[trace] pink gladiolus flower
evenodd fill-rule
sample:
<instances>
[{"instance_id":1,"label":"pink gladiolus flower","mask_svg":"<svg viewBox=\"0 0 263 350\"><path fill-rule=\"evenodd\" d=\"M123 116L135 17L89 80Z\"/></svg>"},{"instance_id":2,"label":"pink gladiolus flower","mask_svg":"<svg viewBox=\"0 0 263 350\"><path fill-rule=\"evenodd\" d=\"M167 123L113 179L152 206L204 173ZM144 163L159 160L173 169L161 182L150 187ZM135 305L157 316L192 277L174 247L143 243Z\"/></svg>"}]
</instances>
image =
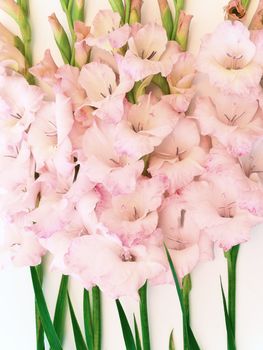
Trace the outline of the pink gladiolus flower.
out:
<instances>
[{"instance_id":1,"label":"pink gladiolus flower","mask_svg":"<svg viewBox=\"0 0 263 350\"><path fill-rule=\"evenodd\" d=\"M22 267L23 266L31 266L38 265L41 261L41 257L45 254L45 250L40 244L38 239L30 228L20 227L16 222L15 224L6 222L1 225L0 254L0 266L3 267L11 263L12 263L16 266Z\"/></svg>"},{"instance_id":2,"label":"pink gladiolus flower","mask_svg":"<svg viewBox=\"0 0 263 350\"><path fill-rule=\"evenodd\" d=\"M258 103L255 99L248 97L245 99L239 96L218 94L217 96L213 98L214 104L209 97L202 97L197 99L195 112L194 113L195 117L198 121L202 135L210 135L221 143L235 156L241 156L250 152L254 141L262 135L263 131L263 117L261 109L258 108Z\"/></svg>"},{"instance_id":3,"label":"pink gladiolus flower","mask_svg":"<svg viewBox=\"0 0 263 350\"><path fill-rule=\"evenodd\" d=\"M82 148L84 156L88 158L84 161L86 172L90 180L96 183L101 183L114 195L132 192L135 188L137 179L141 174L144 167L144 163L142 160L138 161L130 159L126 156L119 155L114 148L114 144L117 130L114 125L106 124L98 120L88 129L87 129L83 138L83 143Z\"/></svg>"},{"instance_id":4,"label":"pink gladiolus flower","mask_svg":"<svg viewBox=\"0 0 263 350\"><path fill-rule=\"evenodd\" d=\"M115 49L123 47L126 43L130 35L130 29L128 24L123 25L125 26L120 26L121 18L119 14L110 10L102 10L97 13L94 19L91 27L90 34L87 38L86 41L88 45L93 46L106 50L111 51Z\"/></svg>"},{"instance_id":5,"label":"pink gladiolus flower","mask_svg":"<svg viewBox=\"0 0 263 350\"><path fill-rule=\"evenodd\" d=\"M137 185L135 191L131 193L112 197L108 196L102 200L101 206L97 208L99 220L102 224L104 224L111 233L118 236L125 245L129 246L135 243L140 243L143 238L148 237L155 231L158 220L158 215L157 210L160 206L162 202L164 193L167 187L167 183L166 178L160 176L149 179L147 178L142 178L137 181Z\"/></svg>"},{"instance_id":6,"label":"pink gladiolus flower","mask_svg":"<svg viewBox=\"0 0 263 350\"><path fill-rule=\"evenodd\" d=\"M93 62L84 66L80 72L79 83L84 88L87 95L85 104L98 108L93 112L96 116L106 121L116 123L122 118L124 111L124 101L125 95L133 86L133 81L126 76L121 74L117 82L117 76L111 68L105 64Z\"/></svg>"},{"instance_id":7,"label":"pink gladiolus flower","mask_svg":"<svg viewBox=\"0 0 263 350\"><path fill-rule=\"evenodd\" d=\"M238 205L243 192L247 190L247 186L236 186L236 180L231 172L228 177L226 174L206 177L204 178L210 182L204 181L194 182L185 188L182 194L184 200L188 202L191 212L192 217L197 223L200 230L219 246L225 250L229 250L233 246L248 240L251 229L256 225L262 222L262 218L253 215L247 210L243 209ZM242 188L241 193L239 188Z\"/></svg>"},{"instance_id":8,"label":"pink gladiolus flower","mask_svg":"<svg viewBox=\"0 0 263 350\"><path fill-rule=\"evenodd\" d=\"M174 109L179 112L186 112L193 97L195 93L195 86L193 86L193 82L195 75L195 60L193 56L189 53L182 53L177 56L177 59L173 66L171 73L167 77L167 81L169 85L171 94L169 95L165 95L161 98L165 101L171 104Z\"/></svg>"},{"instance_id":9,"label":"pink gladiolus flower","mask_svg":"<svg viewBox=\"0 0 263 350\"><path fill-rule=\"evenodd\" d=\"M190 273L200 260L209 260L213 258L213 245L209 238L204 234L202 232L193 218L187 202L184 202L180 197L175 195L168 198L164 201L159 213L159 222L158 227L161 227L165 243L169 250L177 271L179 278L182 278L189 273Z\"/></svg>"},{"instance_id":10,"label":"pink gladiolus flower","mask_svg":"<svg viewBox=\"0 0 263 350\"><path fill-rule=\"evenodd\" d=\"M179 45L173 41L168 41L165 29L157 24L152 23L138 28L128 41L129 48L125 55L124 66L125 71L136 81L141 80L150 75L160 73L164 76L167 76L171 71L174 63L180 50Z\"/></svg>"},{"instance_id":11,"label":"pink gladiolus flower","mask_svg":"<svg viewBox=\"0 0 263 350\"><path fill-rule=\"evenodd\" d=\"M151 153L154 149L154 147L159 145L162 141L172 130L174 121L171 117L171 113L175 119L178 117L175 111L169 111L169 116L166 112L165 106L162 102L158 103L149 95L145 95L140 98L138 105L130 105L124 117L117 126L117 132L115 146L118 153L138 159L147 154Z\"/></svg>"},{"instance_id":12,"label":"pink gladiolus flower","mask_svg":"<svg viewBox=\"0 0 263 350\"><path fill-rule=\"evenodd\" d=\"M214 33L206 35L203 39L198 59L197 66L198 70L203 73L208 74L211 84L221 89L226 93L230 93L244 95L250 95L254 89L257 89L262 75L262 49L251 41L248 29L240 21L225 21L218 26Z\"/></svg>"},{"instance_id":13,"label":"pink gladiolus flower","mask_svg":"<svg viewBox=\"0 0 263 350\"><path fill-rule=\"evenodd\" d=\"M71 274L78 277L86 288L89 288L95 284L99 286L101 290L111 297L116 298L123 296L129 296L138 297L137 290L144 284L146 280L150 280L165 271L165 261L163 251L160 247L152 244L134 245L131 247L125 247L120 241L108 236L94 235L85 235L73 241L65 258L66 263Z\"/></svg>"},{"instance_id":14,"label":"pink gladiolus flower","mask_svg":"<svg viewBox=\"0 0 263 350\"><path fill-rule=\"evenodd\" d=\"M160 145L156 147L150 158L148 171L154 176L161 174L169 179L169 193L174 193L175 191L188 184L197 176L201 175L204 171L203 165L205 160L205 150L200 145L200 135L195 121L189 118L180 118L174 127L172 132L166 137Z\"/></svg>"},{"instance_id":15,"label":"pink gladiolus flower","mask_svg":"<svg viewBox=\"0 0 263 350\"><path fill-rule=\"evenodd\" d=\"M0 75L0 130L1 146L6 147L13 147L21 142L25 133L29 128L41 106L43 95L39 88L28 84L24 77L14 74L10 76L4 75Z\"/></svg>"},{"instance_id":16,"label":"pink gladiolus flower","mask_svg":"<svg viewBox=\"0 0 263 350\"><path fill-rule=\"evenodd\" d=\"M57 172L64 176L69 176L72 172L74 167L72 153L72 148L69 136L73 123L73 115L70 100L63 95L57 94L56 97L56 103L47 103L43 105L29 131L28 136L28 141L32 148L32 152L36 160L36 170L41 173L47 169L52 172Z\"/></svg>"}]
</instances>

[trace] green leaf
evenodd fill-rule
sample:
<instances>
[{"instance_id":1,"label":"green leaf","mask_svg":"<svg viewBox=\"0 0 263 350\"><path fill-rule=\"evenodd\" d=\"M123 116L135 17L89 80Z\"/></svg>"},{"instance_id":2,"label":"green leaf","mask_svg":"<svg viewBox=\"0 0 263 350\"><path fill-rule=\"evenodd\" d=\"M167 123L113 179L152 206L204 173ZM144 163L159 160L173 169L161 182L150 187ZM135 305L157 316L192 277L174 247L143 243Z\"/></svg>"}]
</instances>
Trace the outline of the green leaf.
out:
<instances>
[{"instance_id":1,"label":"green leaf","mask_svg":"<svg viewBox=\"0 0 263 350\"><path fill-rule=\"evenodd\" d=\"M67 293L69 307L71 319L73 330L76 348L76 350L88 350L88 349L83 338L80 327L77 320L69 294Z\"/></svg>"},{"instance_id":2,"label":"green leaf","mask_svg":"<svg viewBox=\"0 0 263 350\"><path fill-rule=\"evenodd\" d=\"M35 312L36 330L36 336L37 350L45 350L44 337L44 331L42 323L40 317L36 301L35 299ZM42 263L36 266L36 270L40 284L41 285L42 285L43 279L43 267Z\"/></svg>"},{"instance_id":3,"label":"green leaf","mask_svg":"<svg viewBox=\"0 0 263 350\"><path fill-rule=\"evenodd\" d=\"M169 350L175 350L175 347L173 335L173 331L172 329L169 339Z\"/></svg>"},{"instance_id":4,"label":"green leaf","mask_svg":"<svg viewBox=\"0 0 263 350\"><path fill-rule=\"evenodd\" d=\"M222 280L220 276L221 295L222 293L223 304L225 320L225 322L227 333L227 342L228 350L236 350L235 340L234 337L230 319L228 314L226 300L222 283Z\"/></svg>"},{"instance_id":5,"label":"green leaf","mask_svg":"<svg viewBox=\"0 0 263 350\"><path fill-rule=\"evenodd\" d=\"M136 350L135 340L134 340L132 332L126 316L122 306L119 300L116 300L116 303L118 311L121 324L124 341L126 346L126 350Z\"/></svg>"},{"instance_id":6,"label":"green leaf","mask_svg":"<svg viewBox=\"0 0 263 350\"><path fill-rule=\"evenodd\" d=\"M93 340L94 350L100 350L101 348L101 297L99 287L96 286L92 288L92 300L93 320Z\"/></svg>"},{"instance_id":7,"label":"green leaf","mask_svg":"<svg viewBox=\"0 0 263 350\"><path fill-rule=\"evenodd\" d=\"M133 315L134 317L134 325L135 333L136 349L138 350L142 350L142 348L140 336L137 323L135 315Z\"/></svg>"},{"instance_id":8,"label":"green leaf","mask_svg":"<svg viewBox=\"0 0 263 350\"><path fill-rule=\"evenodd\" d=\"M50 346L52 350L62 350L62 348L61 344L51 320L41 286L37 271L35 267L31 266L30 268L33 287L35 295L38 310L40 318L46 335Z\"/></svg>"},{"instance_id":9,"label":"green leaf","mask_svg":"<svg viewBox=\"0 0 263 350\"><path fill-rule=\"evenodd\" d=\"M125 20L124 6L122 0L109 0L109 2L112 8L112 10L119 13L123 23Z\"/></svg>"},{"instance_id":10,"label":"green leaf","mask_svg":"<svg viewBox=\"0 0 263 350\"><path fill-rule=\"evenodd\" d=\"M92 314L90 300L89 292L85 289L84 288L83 297L83 311L84 325L86 342L89 350L93 350L93 333L92 318Z\"/></svg>"},{"instance_id":11,"label":"green leaf","mask_svg":"<svg viewBox=\"0 0 263 350\"><path fill-rule=\"evenodd\" d=\"M183 321L184 339L184 345L186 349L196 350L200 350L200 349L189 324L187 316L187 311L185 310L185 306L184 302L183 293L180 286L179 280L176 273L170 254L166 246L167 245L164 245L166 253L170 267L176 287L177 292L182 312Z\"/></svg>"},{"instance_id":12,"label":"green leaf","mask_svg":"<svg viewBox=\"0 0 263 350\"><path fill-rule=\"evenodd\" d=\"M125 23L129 23L131 10L131 0L126 0L125 5Z\"/></svg>"},{"instance_id":13,"label":"green leaf","mask_svg":"<svg viewBox=\"0 0 263 350\"><path fill-rule=\"evenodd\" d=\"M67 298L68 280L68 276L64 275L62 275L58 294L56 304L55 310L54 319L53 323L57 334L61 342L62 345L63 343L64 336L65 320L66 312Z\"/></svg>"},{"instance_id":14,"label":"green leaf","mask_svg":"<svg viewBox=\"0 0 263 350\"><path fill-rule=\"evenodd\" d=\"M151 346L150 345L150 339L149 326L148 317L147 298L147 280L144 285L140 288L139 292L140 300L140 307L141 327L142 331L143 349L146 350L150 350Z\"/></svg>"}]
</instances>

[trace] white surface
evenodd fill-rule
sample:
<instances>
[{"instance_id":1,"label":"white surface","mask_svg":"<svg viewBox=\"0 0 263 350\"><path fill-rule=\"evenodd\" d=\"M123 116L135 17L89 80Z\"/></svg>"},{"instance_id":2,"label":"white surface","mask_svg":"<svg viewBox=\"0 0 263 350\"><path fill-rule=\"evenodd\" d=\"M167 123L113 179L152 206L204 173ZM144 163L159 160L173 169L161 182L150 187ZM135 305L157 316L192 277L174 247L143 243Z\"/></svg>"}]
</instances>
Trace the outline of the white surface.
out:
<instances>
[{"instance_id":1,"label":"white surface","mask_svg":"<svg viewBox=\"0 0 263 350\"><path fill-rule=\"evenodd\" d=\"M251 241L242 245L238 262L237 291L237 350L263 350L263 344L263 234L262 225L253 232ZM0 350L35 350L34 306L29 269L8 269L0 273ZM223 350L227 349L222 305L219 284L219 276L223 275L223 280L226 281L226 264L220 250L215 261L200 265L192 275L193 290L191 296L191 307L192 325L202 350ZM176 349L182 350L182 333L181 316L175 290L173 286L150 287L149 296L150 322L152 341L152 350L168 350L168 337L174 327ZM34 57L36 62L42 57L45 49L49 47L59 63L59 55L53 39L46 17L54 11L65 24L65 19L60 7L59 0L31 0L31 5L34 39ZM213 30L219 22L223 20L223 8L228 0L186 0L188 12L194 15L191 32L190 47L193 52L197 51L201 36L205 33ZM104 321L103 340L103 350L125 350L122 338L117 314L113 301L104 299L103 304ZM50 309L53 314L60 276L54 272L50 272L44 287ZM81 325L82 290L75 281L71 281L70 291ZM157 0L146 0L143 9L143 20L159 20ZM88 23L99 9L109 7L107 0L87 1ZM68 318L65 350L75 350L70 324ZM138 312L138 304L132 300L125 300L124 305L132 318L132 312ZM15 28L15 24L0 12L0 19L11 28ZM256 7L257 1L252 1L250 12Z\"/></svg>"}]
</instances>

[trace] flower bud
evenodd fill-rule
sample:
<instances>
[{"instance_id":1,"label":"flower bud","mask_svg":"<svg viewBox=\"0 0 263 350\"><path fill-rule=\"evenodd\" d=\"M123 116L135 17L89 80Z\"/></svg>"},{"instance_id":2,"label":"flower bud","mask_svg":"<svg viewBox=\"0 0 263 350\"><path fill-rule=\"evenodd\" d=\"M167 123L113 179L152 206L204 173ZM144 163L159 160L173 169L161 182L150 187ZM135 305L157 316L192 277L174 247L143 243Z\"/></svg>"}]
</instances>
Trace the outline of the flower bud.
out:
<instances>
[{"instance_id":1,"label":"flower bud","mask_svg":"<svg viewBox=\"0 0 263 350\"><path fill-rule=\"evenodd\" d=\"M142 0L132 0L131 5L131 10L130 15L129 24L140 23L141 21L141 9L143 2Z\"/></svg>"},{"instance_id":2,"label":"flower bud","mask_svg":"<svg viewBox=\"0 0 263 350\"><path fill-rule=\"evenodd\" d=\"M242 20L246 14L246 9L243 5L241 0L231 0L225 8L225 15L226 19L233 20Z\"/></svg>"},{"instance_id":3,"label":"flower bud","mask_svg":"<svg viewBox=\"0 0 263 350\"><path fill-rule=\"evenodd\" d=\"M73 26L75 22L76 21L84 21L84 12L85 0L74 0L72 6L72 16Z\"/></svg>"},{"instance_id":4,"label":"flower bud","mask_svg":"<svg viewBox=\"0 0 263 350\"><path fill-rule=\"evenodd\" d=\"M15 36L12 32L8 30L5 26L0 23L0 40L3 42L8 43L14 46L15 46L15 40L16 42Z\"/></svg>"},{"instance_id":5,"label":"flower bud","mask_svg":"<svg viewBox=\"0 0 263 350\"><path fill-rule=\"evenodd\" d=\"M16 22L18 22L20 17L23 15L22 12L22 10L18 4L13 0L7 0L3 1L0 1L0 9L7 13L10 16L15 19Z\"/></svg>"},{"instance_id":6,"label":"flower bud","mask_svg":"<svg viewBox=\"0 0 263 350\"><path fill-rule=\"evenodd\" d=\"M75 49L75 64L79 67L81 67L87 63L89 59L90 49L91 49L89 45L88 46L85 39L88 36L90 31L90 27L87 27L84 23L80 21L76 21L74 26L74 30L76 38Z\"/></svg>"},{"instance_id":7,"label":"flower bud","mask_svg":"<svg viewBox=\"0 0 263 350\"><path fill-rule=\"evenodd\" d=\"M171 39L172 34L173 30L173 20L171 11L169 6L167 0L158 0L162 22L163 26L165 29L166 30L168 39Z\"/></svg>"},{"instance_id":8,"label":"flower bud","mask_svg":"<svg viewBox=\"0 0 263 350\"><path fill-rule=\"evenodd\" d=\"M193 17L192 15L188 15L183 11L181 9L178 24L177 32L176 35L176 39L183 51L185 51L187 47L188 38L190 25L191 21Z\"/></svg>"},{"instance_id":9,"label":"flower bud","mask_svg":"<svg viewBox=\"0 0 263 350\"><path fill-rule=\"evenodd\" d=\"M71 59L71 49L69 41L66 33L64 29L58 20L55 14L53 13L52 15L48 17L49 22L52 28L55 40L62 56L64 63L70 63Z\"/></svg>"},{"instance_id":10,"label":"flower bud","mask_svg":"<svg viewBox=\"0 0 263 350\"><path fill-rule=\"evenodd\" d=\"M259 30L263 29L263 0L260 0L256 11L253 17L249 26L249 29L252 30Z\"/></svg>"}]
</instances>

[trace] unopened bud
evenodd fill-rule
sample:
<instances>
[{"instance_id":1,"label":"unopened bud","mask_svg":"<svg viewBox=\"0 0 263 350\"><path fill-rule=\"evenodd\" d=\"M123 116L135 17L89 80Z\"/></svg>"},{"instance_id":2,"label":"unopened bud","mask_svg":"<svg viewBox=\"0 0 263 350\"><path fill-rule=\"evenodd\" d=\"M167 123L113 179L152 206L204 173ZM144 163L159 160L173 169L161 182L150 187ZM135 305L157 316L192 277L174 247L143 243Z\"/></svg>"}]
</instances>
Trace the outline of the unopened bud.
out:
<instances>
[{"instance_id":1,"label":"unopened bud","mask_svg":"<svg viewBox=\"0 0 263 350\"><path fill-rule=\"evenodd\" d=\"M143 2L142 0L132 0L131 5L131 9L129 21L129 24L140 23L141 21L141 10Z\"/></svg>"},{"instance_id":2,"label":"unopened bud","mask_svg":"<svg viewBox=\"0 0 263 350\"><path fill-rule=\"evenodd\" d=\"M167 35L168 39L171 39L172 34L173 30L173 19L171 11L168 3L167 0L158 0L159 7L162 21L163 27L165 28Z\"/></svg>"},{"instance_id":3,"label":"unopened bud","mask_svg":"<svg viewBox=\"0 0 263 350\"><path fill-rule=\"evenodd\" d=\"M233 20L241 20L245 17L246 13L246 9L243 5L241 0L231 0L225 8L225 15L226 19Z\"/></svg>"},{"instance_id":4,"label":"unopened bud","mask_svg":"<svg viewBox=\"0 0 263 350\"><path fill-rule=\"evenodd\" d=\"M193 17L192 15L187 15L184 11L180 11L180 13L177 31L176 35L176 39L183 51L185 51L187 47L188 38L190 25L191 21Z\"/></svg>"},{"instance_id":5,"label":"unopened bud","mask_svg":"<svg viewBox=\"0 0 263 350\"><path fill-rule=\"evenodd\" d=\"M70 63L71 59L71 49L68 37L64 29L58 20L55 14L53 13L52 15L48 17L49 22L52 28L55 40L62 56L64 63Z\"/></svg>"}]
</instances>

